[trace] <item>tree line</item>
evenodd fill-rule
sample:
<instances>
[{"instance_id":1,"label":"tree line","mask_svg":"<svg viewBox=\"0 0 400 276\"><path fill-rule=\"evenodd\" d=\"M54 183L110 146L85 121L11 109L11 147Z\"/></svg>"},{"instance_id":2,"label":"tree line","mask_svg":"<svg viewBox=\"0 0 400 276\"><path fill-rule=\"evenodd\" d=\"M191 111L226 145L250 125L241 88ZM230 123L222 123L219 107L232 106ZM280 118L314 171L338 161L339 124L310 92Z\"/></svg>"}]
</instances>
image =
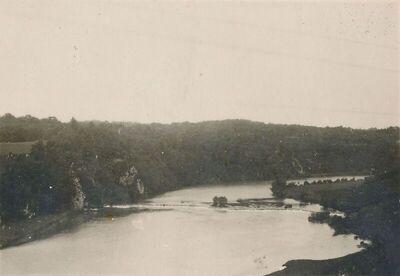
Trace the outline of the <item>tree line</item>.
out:
<instances>
[{"instance_id":1,"label":"tree line","mask_svg":"<svg viewBox=\"0 0 400 276\"><path fill-rule=\"evenodd\" d=\"M36 215L65 211L77 208L134 202L142 198L184 187L206 183L219 183L237 181L274 179L277 175L287 178L304 177L315 174L370 173L374 171L382 171L398 163L399 128L359 130L341 127L326 128L292 125L278 125L239 120L212 121L199 123L143 124L120 122L79 122L74 119L67 123L60 122L56 118L38 119L31 116L17 117L7 114L0 118L0 143L38 141L33 147L30 154L1 153L0 158L0 215L3 220L21 219Z\"/></svg>"}]
</instances>

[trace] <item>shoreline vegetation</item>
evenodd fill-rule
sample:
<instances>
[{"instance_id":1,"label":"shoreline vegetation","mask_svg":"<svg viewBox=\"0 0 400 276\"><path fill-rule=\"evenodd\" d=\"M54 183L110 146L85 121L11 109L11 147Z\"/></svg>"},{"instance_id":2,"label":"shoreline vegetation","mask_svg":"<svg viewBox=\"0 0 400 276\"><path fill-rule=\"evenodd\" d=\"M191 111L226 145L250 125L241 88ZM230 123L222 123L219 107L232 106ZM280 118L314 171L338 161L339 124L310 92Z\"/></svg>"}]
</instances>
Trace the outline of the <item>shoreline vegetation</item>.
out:
<instances>
[{"instance_id":1,"label":"shoreline vegetation","mask_svg":"<svg viewBox=\"0 0 400 276\"><path fill-rule=\"evenodd\" d=\"M337 182L317 182L312 184L297 186L284 184L274 181L272 191L281 198L290 198L309 203L317 203L323 206L325 210L310 215L309 221L313 223L326 223L335 231L334 235L354 233L357 239L368 240L372 243L361 242L362 251L341 257L327 260L292 260L284 264L284 269L267 275L275 276L298 275L400 275L400 219L399 174L398 169L375 177L368 177L364 181L350 180L345 180ZM344 216L331 215L331 209L343 212Z\"/></svg>"},{"instance_id":2,"label":"shoreline vegetation","mask_svg":"<svg viewBox=\"0 0 400 276\"><path fill-rule=\"evenodd\" d=\"M82 224L95 220L105 220L111 222L116 218L127 216L133 213L155 211L163 211L167 209L150 209L133 207L125 208L102 207L104 208L88 209L77 211L70 211L52 215L44 215L33 218L29 220L22 220L3 224L0 228L0 250L24 244L38 240L49 238L61 233L65 233L76 230Z\"/></svg>"},{"instance_id":3,"label":"shoreline vegetation","mask_svg":"<svg viewBox=\"0 0 400 276\"><path fill-rule=\"evenodd\" d=\"M3 249L51 237L60 233L71 231L78 228L82 224L98 219L106 219L111 221L115 218L125 216L139 212L150 211L150 209L135 207L120 208L109 206L105 206L100 208L86 208L82 210L69 211L57 214L36 216L30 219L14 221L9 223L3 223L0 228L0 250ZM228 202L224 196L218 197L217 195L213 200L212 207L220 207L218 208L231 207L262 208L285 209L290 209L294 207L293 204L285 204L282 199L272 198L253 198L239 199L235 202ZM303 207L309 203L300 202L298 207ZM312 177L324 177L315 175ZM159 209L151 209L153 212ZM159 210L165 210L164 208Z\"/></svg>"},{"instance_id":4,"label":"shoreline vegetation","mask_svg":"<svg viewBox=\"0 0 400 276\"><path fill-rule=\"evenodd\" d=\"M30 242L51 237L58 234L73 231L82 224L97 219L113 221L114 218L126 216L137 212L154 211L158 210L134 207L124 208L103 207L94 209L86 209L82 211L72 211L54 215L40 216L30 220L25 220L2 225L0 239L0 250ZM382 265L387 266L388 258L384 255L382 245L376 246L373 241L372 245L361 242L364 248L359 252L337 258L325 260L291 260L284 264L285 269L268 274L274 276L297 275L383 275L397 275L397 271L387 269L382 271ZM365 184L362 181L342 180L338 182L317 182L313 184L297 186L287 185L284 192L284 198L292 198L300 201L300 206L315 203L320 204L327 209L321 212L312 212L308 221L316 223L326 223L335 230L335 235L352 233L358 235L356 238L365 239L372 238L365 234L361 228L354 225L345 223L345 218L330 214L334 207L348 215L349 206L343 204L346 200L340 201L333 206L324 202L323 196L324 192L336 193L345 199L350 191L354 192ZM239 199L235 202L227 202L224 196L215 196L212 207L249 207L253 208L272 207L283 209L292 208L292 204L285 204L281 198L257 198ZM368 179L365 181L373 183L377 179ZM392 266L397 264L392 262Z\"/></svg>"},{"instance_id":5,"label":"shoreline vegetation","mask_svg":"<svg viewBox=\"0 0 400 276\"><path fill-rule=\"evenodd\" d=\"M93 121L79 122L73 118L67 123L60 122L54 117L39 119L28 115L21 117L6 114L0 117L0 231L3 247L51 235L69 226L101 216L103 207L137 203L141 201L166 192L209 183L219 184L246 181L264 181L275 178L272 188L275 198L293 198L303 202L316 203L345 213L345 217L331 220L324 213L310 220L332 224L339 232L349 231L364 239L372 241L372 246L362 252L362 256L376 253L371 259L378 260L370 274L399 275L399 211L400 129L396 127L363 130L340 127L317 127L294 125L279 125L239 120L210 121L197 123L143 124L124 122L105 122ZM317 183L309 185L286 187L286 179L302 179L319 175L355 175L359 174L374 176L362 183ZM355 269L345 268L346 273L353 274L363 270L356 254ZM275 275L285 275L294 264L299 265L300 260L287 263L287 269ZM101 209L97 215L84 210ZM226 205L221 198L216 205ZM255 204L255 202L238 202L238 204ZM329 185L334 185L336 189L326 190ZM365 263L374 263L366 258Z\"/></svg>"}]
</instances>

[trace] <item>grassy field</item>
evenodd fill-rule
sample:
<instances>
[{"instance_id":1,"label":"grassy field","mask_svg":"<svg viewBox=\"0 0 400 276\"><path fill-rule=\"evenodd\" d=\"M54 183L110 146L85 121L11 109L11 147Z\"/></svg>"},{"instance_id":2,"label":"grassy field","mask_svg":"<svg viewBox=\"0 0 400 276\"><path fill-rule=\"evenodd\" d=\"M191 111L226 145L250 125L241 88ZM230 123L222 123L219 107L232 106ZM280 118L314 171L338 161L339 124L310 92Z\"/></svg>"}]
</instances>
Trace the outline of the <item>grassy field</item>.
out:
<instances>
[{"instance_id":1,"label":"grassy field","mask_svg":"<svg viewBox=\"0 0 400 276\"><path fill-rule=\"evenodd\" d=\"M12 142L0 143L0 155L6 155L11 153L14 154L28 154L30 153L32 148L38 141L31 141L29 142Z\"/></svg>"},{"instance_id":2,"label":"grassy field","mask_svg":"<svg viewBox=\"0 0 400 276\"><path fill-rule=\"evenodd\" d=\"M357 191L357 189L363 185L364 181L343 181L339 182L317 184L313 184L301 186L287 187L284 192L284 197L291 198L299 200L306 202L318 203L324 205L343 211L347 211L352 208L357 207L353 196Z\"/></svg>"}]
</instances>

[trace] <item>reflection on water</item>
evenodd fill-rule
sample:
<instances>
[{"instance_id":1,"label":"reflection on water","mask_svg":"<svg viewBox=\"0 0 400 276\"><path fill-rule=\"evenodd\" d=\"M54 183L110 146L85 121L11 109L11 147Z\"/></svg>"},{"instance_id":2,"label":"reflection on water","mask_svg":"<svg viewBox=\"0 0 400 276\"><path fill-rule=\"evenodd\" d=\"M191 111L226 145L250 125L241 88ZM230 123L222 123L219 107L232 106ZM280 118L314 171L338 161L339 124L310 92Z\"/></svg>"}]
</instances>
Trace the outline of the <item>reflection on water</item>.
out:
<instances>
[{"instance_id":1,"label":"reflection on water","mask_svg":"<svg viewBox=\"0 0 400 276\"><path fill-rule=\"evenodd\" d=\"M232 202L240 198L268 198L273 197L266 183L254 183L217 186L204 186L171 192L153 199L145 206L174 206L173 210L161 212L144 212L113 220L96 221L83 225L77 232L58 235L52 238L0 251L0 274L75 275L232 275L260 275L277 270L289 259L325 259L341 256L358 251L357 244L352 235L332 237L333 230L324 224L310 224L307 219L309 212L300 210L280 210L241 208L216 209L208 206L215 195L225 196Z\"/></svg>"}]
</instances>

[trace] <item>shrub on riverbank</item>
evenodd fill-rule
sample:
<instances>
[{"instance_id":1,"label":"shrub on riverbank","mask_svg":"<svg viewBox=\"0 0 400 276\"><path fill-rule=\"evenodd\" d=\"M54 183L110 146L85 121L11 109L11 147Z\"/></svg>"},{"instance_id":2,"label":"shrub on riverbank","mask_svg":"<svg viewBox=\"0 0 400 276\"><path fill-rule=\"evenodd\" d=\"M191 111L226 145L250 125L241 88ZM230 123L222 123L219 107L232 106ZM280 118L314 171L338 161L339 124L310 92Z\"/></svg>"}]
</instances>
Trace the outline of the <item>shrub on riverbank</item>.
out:
<instances>
[{"instance_id":1,"label":"shrub on riverbank","mask_svg":"<svg viewBox=\"0 0 400 276\"><path fill-rule=\"evenodd\" d=\"M308 219L310 222L319 223L325 223L329 220L330 216L330 213L326 211L324 212L316 212L311 214Z\"/></svg>"},{"instance_id":2,"label":"shrub on riverbank","mask_svg":"<svg viewBox=\"0 0 400 276\"><path fill-rule=\"evenodd\" d=\"M213 199L213 203L212 206L214 207L218 207L222 208L223 207L227 207L227 205L228 201L226 197L222 196L218 197L219 196L215 196Z\"/></svg>"}]
</instances>

